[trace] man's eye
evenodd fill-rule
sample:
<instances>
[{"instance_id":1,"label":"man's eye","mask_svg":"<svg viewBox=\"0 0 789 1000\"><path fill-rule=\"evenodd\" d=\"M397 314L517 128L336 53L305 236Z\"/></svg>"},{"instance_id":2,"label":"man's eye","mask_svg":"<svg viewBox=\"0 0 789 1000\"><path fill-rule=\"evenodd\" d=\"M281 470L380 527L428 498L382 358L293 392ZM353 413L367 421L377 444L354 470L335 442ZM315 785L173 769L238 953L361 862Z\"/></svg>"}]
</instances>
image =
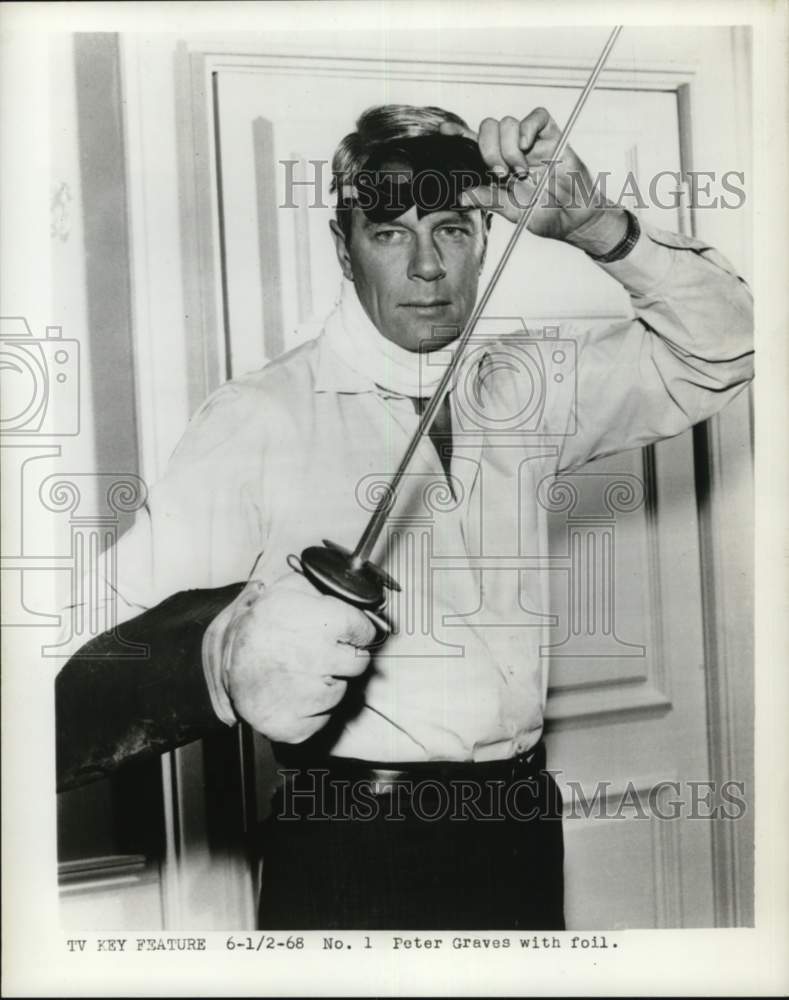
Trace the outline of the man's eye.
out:
<instances>
[{"instance_id":1,"label":"man's eye","mask_svg":"<svg viewBox=\"0 0 789 1000\"><path fill-rule=\"evenodd\" d=\"M461 239L469 234L469 230L465 227L452 225L448 225L440 227L439 232L444 235L445 235L451 239Z\"/></svg>"},{"instance_id":2,"label":"man's eye","mask_svg":"<svg viewBox=\"0 0 789 1000\"><path fill-rule=\"evenodd\" d=\"M377 230L375 233L375 240L382 243L390 243L399 242L401 238L405 235L402 230Z\"/></svg>"}]
</instances>

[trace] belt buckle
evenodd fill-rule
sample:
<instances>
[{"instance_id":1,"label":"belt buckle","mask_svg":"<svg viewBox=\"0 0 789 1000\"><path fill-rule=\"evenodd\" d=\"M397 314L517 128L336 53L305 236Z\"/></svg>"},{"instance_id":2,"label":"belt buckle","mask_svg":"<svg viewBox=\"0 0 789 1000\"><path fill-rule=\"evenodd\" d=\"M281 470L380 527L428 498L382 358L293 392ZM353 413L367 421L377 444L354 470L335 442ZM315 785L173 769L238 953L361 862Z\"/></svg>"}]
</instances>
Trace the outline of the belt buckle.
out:
<instances>
[{"instance_id":1,"label":"belt buckle","mask_svg":"<svg viewBox=\"0 0 789 1000\"><path fill-rule=\"evenodd\" d=\"M533 747L529 750L523 751L512 758L512 762L510 780L514 781L517 773L523 766L531 764L534 759L537 749Z\"/></svg>"},{"instance_id":2,"label":"belt buckle","mask_svg":"<svg viewBox=\"0 0 789 1000\"><path fill-rule=\"evenodd\" d=\"M370 768L370 782L372 793L377 796L391 793L403 783L404 770L390 769Z\"/></svg>"}]
</instances>

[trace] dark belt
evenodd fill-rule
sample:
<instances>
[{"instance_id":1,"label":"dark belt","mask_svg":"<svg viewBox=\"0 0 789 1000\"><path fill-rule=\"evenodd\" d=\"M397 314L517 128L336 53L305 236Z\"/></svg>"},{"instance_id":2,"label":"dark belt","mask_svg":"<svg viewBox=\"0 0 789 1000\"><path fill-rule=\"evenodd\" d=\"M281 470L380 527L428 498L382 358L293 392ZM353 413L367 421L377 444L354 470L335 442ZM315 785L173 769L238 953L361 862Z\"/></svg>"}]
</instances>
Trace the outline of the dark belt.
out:
<instances>
[{"instance_id":1,"label":"dark belt","mask_svg":"<svg viewBox=\"0 0 789 1000\"><path fill-rule=\"evenodd\" d=\"M544 741L540 741L531 749L511 758L483 762L455 761L381 762L328 755L305 754L300 746L275 744L273 749L281 770L297 770L302 773L313 772L328 772L328 780L349 781L369 781L381 791L387 791L399 785L421 782L436 782L440 784L450 784L457 781L500 782L508 783L535 777L545 770L546 758Z\"/></svg>"}]
</instances>

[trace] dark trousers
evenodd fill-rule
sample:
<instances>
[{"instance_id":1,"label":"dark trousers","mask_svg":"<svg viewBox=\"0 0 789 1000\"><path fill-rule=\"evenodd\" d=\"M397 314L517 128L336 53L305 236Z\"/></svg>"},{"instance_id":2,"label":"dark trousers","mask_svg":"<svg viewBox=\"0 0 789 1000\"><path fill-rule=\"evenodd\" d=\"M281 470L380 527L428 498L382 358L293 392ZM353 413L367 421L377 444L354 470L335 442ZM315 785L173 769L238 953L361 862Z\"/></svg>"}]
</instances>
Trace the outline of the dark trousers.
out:
<instances>
[{"instance_id":1,"label":"dark trousers","mask_svg":"<svg viewBox=\"0 0 789 1000\"><path fill-rule=\"evenodd\" d=\"M271 818L265 823L263 879L259 910L260 929L408 929L419 930L490 929L563 930L563 847L560 792L552 776L544 770L544 751L541 744L528 760L475 764L379 765L407 769L391 786L371 781L369 765L335 759L308 768L292 763L282 769L285 783L273 800Z\"/></svg>"}]
</instances>

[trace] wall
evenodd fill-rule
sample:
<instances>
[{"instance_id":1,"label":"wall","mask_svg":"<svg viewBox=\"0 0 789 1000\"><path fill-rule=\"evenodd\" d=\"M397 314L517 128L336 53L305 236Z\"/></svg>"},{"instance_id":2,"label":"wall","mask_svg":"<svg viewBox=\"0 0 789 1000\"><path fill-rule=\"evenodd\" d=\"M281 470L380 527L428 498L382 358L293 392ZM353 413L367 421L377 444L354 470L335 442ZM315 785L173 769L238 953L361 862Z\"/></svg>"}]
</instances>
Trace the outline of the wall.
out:
<instances>
[{"instance_id":1,"label":"wall","mask_svg":"<svg viewBox=\"0 0 789 1000\"><path fill-rule=\"evenodd\" d=\"M79 484L81 508L98 509L110 481L137 475L139 471L123 113L118 36L97 32L91 35L53 36L50 53L52 115L51 212L52 279L51 321L63 326L64 336L79 341L81 366L80 433L65 445L56 469ZM132 769L115 778L97 782L58 796L58 858L66 864L62 918L76 927L86 909L93 911L87 926L98 926L118 908L118 886L132 890L122 907L128 926L158 926L161 922L158 886L158 870L163 828L159 761ZM120 514L109 535L120 536L131 521L128 514ZM55 516L55 532L68 545L68 523ZM114 858L111 869L106 868L108 856ZM58 607L69 602L60 595Z\"/></svg>"}]
</instances>

